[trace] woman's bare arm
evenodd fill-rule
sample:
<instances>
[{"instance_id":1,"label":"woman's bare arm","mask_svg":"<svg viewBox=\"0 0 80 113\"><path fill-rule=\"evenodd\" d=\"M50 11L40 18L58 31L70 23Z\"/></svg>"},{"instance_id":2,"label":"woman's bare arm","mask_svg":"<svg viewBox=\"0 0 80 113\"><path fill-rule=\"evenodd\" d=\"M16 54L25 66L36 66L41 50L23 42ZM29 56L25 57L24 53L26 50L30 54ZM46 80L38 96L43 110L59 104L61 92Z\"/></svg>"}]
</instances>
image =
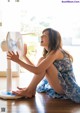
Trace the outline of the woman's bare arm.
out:
<instances>
[{"instance_id":1,"label":"woman's bare arm","mask_svg":"<svg viewBox=\"0 0 80 113\"><path fill-rule=\"evenodd\" d=\"M53 50L46 58L42 60L38 66L36 66L30 65L25 63L19 59L18 54L17 55L13 52L11 53L10 51L7 57L9 59L17 63L29 71L38 75L43 71L44 71L55 61L58 57L59 51L55 52L54 54Z\"/></svg>"},{"instance_id":2,"label":"woman's bare arm","mask_svg":"<svg viewBox=\"0 0 80 113\"><path fill-rule=\"evenodd\" d=\"M34 65L29 59L26 55L27 55L27 50L28 52L27 45L28 44L24 44L24 52L23 57L27 64L31 65L35 66Z\"/></svg>"}]
</instances>

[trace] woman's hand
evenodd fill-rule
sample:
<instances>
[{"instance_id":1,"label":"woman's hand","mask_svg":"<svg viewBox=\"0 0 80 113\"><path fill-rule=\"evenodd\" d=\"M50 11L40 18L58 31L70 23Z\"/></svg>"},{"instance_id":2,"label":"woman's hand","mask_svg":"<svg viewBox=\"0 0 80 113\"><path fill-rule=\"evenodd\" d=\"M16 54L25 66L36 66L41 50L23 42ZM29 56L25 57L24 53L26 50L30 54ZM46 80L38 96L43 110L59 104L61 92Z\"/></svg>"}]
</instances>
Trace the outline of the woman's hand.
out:
<instances>
[{"instance_id":1,"label":"woman's hand","mask_svg":"<svg viewBox=\"0 0 80 113\"><path fill-rule=\"evenodd\" d=\"M23 57L26 57L27 51L27 46L28 45L24 44L24 52Z\"/></svg>"},{"instance_id":2,"label":"woman's hand","mask_svg":"<svg viewBox=\"0 0 80 113\"><path fill-rule=\"evenodd\" d=\"M19 55L17 51L16 54L12 51L8 51L7 58L8 59L14 61L14 62L18 62L19 60Z\"/></svg>"}]
</instances>

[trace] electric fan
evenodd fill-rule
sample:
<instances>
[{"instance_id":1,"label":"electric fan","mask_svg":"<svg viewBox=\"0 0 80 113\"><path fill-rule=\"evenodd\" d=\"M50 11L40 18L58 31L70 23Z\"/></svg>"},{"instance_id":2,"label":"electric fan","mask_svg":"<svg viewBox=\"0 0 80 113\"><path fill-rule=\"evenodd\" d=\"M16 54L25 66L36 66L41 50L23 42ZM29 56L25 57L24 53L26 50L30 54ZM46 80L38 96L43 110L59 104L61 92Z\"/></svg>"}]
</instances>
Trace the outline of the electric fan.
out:
<instances>
[{"instance_id":1,"label":"electric fan","mask_svg":"<svg viewBox=\"0 0 80 113\"><path fill-rule=\"evenodd\" d=\"M7 35L6 40L1 43L1 46L2 50L7 52L8 54L8 51L12 51L17 52L19 53L19 57L22 57L23 55L24 48L23 45L22 35L18 32L8 32ZM14 99L21 98L21 96L17 96L13 94L12 93L12 81L11 66L11 60L8 60L7 58L7 69L6 73L7 75L7 86L6 90L1 90L0 93L0 98L7 99Z\"/></svg>"}]
</instances>

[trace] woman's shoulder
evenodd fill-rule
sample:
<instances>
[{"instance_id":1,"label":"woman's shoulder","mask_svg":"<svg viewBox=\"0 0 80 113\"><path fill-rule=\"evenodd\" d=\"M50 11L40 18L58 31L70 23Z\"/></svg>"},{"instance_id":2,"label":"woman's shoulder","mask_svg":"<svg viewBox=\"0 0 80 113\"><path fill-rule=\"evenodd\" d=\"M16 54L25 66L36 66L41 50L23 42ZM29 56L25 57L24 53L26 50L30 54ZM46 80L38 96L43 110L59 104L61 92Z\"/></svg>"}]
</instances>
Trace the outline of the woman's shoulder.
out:
<instances>
[{"instance_id":1,"label":"woman's shoulder","mask_svg":"<svg viewBox=\"0 0 80 113\"><path fill-rule=\"evenodd\" d=\"M58 60L64 60L62 59L66 60L70 60L70 58L72 58L69 53L64 50L65 49L60 49L59 52L60 50L60 54L58 56Z\"/></svg>"},{"instance_id":2,"label":"woman's shoulder","mask_svg":"<svg viewBox=\"0 0 80 113\"><path fill-rule=\"evenodd\" d=\"M59 49L58 52L59 53L58 56L58 60L64 59L64 56L63 49Z\"/></svg>"},{"instance_id":3,"label":"woman's shoulder","mask_svg":"<svg viewBox=\"0 0 80 113\"><path fill-rule=\"evenodd\" d=\"M60 60L64 58L64 55L61 49L59 49L55 51L52 50L50 53L50 55L54 56L55 58L55 60Z\"/></svg>"}]
</instances>

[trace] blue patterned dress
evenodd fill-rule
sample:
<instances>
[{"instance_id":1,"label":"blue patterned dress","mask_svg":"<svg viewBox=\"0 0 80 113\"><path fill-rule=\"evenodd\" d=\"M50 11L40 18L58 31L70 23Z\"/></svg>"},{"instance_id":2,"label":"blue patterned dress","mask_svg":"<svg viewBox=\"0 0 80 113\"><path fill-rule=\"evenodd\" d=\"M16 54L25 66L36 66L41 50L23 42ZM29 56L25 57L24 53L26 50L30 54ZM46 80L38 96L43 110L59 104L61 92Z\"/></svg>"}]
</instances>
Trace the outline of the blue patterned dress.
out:
<instances>
[{"instance_id":1,"label":"blue patterned dress","mask_svg":"<svg viewBox=\"0 0 80 113\"><path fill-rule=\"evenodd\" d=\"M54 89L49 85L49 83L45 77L44 78L37 87L37 92L46 92L50 97L55 98L67 99L71 99L73 101L77 103L80 103L80 88L76 82L76 81L73 71L72 63L69 59L65 51L62 50L63 54L64 54L64 58L60 60L56 60L54 63L54 64L58 71L58 77L61 85L65 93L64 95L56 93Z\"/></svg>"}]
</instances>

